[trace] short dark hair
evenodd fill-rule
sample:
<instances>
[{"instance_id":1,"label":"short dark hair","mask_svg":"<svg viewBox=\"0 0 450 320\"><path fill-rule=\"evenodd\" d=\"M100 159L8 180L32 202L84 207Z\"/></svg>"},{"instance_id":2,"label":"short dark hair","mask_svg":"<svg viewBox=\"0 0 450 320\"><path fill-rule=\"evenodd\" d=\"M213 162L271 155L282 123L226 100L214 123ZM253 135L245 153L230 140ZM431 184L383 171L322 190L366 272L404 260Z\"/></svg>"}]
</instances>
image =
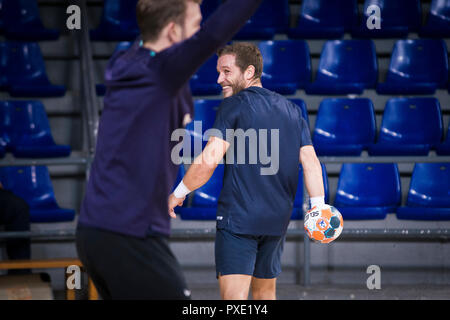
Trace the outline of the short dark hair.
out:
<instances>
[{"instance_id":1,"label":"short dark hair","mask_svg":"<svg viewBox=\"0 0 450 320\"><path fill-rule=\"evenodd\" d=\"M184 25L184 23L186 12L186 1L192 1L201 5L202 0L139 0L136 7L136 13L137 21L143 41L153 41L157 39L162 30L170 21L174 21L179 24Z\"/></svg>"},{"instance_id":2,"label":"short dark hair","mask_svg":"<svg viewBox=\"0 0 450 320\"><path fill-rule=\"evenodd\" d=\"M245 72L245 71L250 65L254 65L255 71L254 78L261 78L263 69L263 59L260 51L258 47L252 43L246 42L235 42L222 48L217 52L218 57L229 54L235 55L236 61L236 65L240 68L241 72Z\"/></svg>"}]
</instances>

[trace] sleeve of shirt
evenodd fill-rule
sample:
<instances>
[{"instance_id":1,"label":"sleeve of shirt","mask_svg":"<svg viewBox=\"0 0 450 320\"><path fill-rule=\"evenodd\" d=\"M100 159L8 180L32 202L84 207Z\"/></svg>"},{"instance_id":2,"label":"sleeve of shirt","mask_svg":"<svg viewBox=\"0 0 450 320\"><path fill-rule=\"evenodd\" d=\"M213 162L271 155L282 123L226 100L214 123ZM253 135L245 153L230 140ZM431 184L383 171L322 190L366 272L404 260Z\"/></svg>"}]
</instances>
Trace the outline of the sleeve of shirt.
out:
<instances>
[{"instance_id":1,"label":"sleeve of shirt","mask_svg":"<svg viewBox=\"0 0 450 320\"><path fill-rule=\"evenodd\" d=\"M217 112L216 117L214 124L211 129L208 133L207 137L215 136L223 140L227 140L226 129L236 129L237 121L243 102L235 96L224 99Z\"/></svg>"},{"instance_id":2,"label":"sleeve of shirt","mask_svg":"<svg viewBox=\"0 0 450 320\"><path fill-rule=\"evenodd\" d=\"M301 126L301 147L309 145L313 145L310 133L310 130L308 125L305 119L300 115L301 122L300 120Z\"/></svg>"},{"instance_id":3,"label":"sleeve of shirt","mask_svg":"<svg viewBox=\"0 0 450 320\"><path fill-rule=\"evenodd\" d=\"M166 56L162 68L162 77L166 84L172 89L176 91L184 85L207 59L211 57L217 50L231 40L235 33L239 31L256 10L262 0L227 0L210 16L198 32L191 37L177 44L162 52Z\"/></svg>"}]
</instances>

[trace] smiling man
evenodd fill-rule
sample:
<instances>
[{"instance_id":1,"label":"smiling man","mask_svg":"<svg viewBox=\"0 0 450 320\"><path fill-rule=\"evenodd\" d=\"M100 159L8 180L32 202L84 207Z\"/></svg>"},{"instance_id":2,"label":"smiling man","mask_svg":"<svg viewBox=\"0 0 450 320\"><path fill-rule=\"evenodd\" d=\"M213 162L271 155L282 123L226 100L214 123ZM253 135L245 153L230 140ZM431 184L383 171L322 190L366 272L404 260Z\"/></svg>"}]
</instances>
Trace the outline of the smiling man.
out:
<instances>
[{"instance_id":1,"label":"smiling man","mask_svg":"<svg viewBox=\"0 0 450 320\"><path fill-rule=\"evenodd\" d=\"M217 229L215 245L216 272L219 282L221 297L225 299L247 299L250 287L254 299L276 299L276 279L281 271L281 258L286 232L292 212L298 182L299 162L302 163L306 187L313 205L324 203L324 191L321 166L313 148L307 123L302 117L300 108L281 95L263 88L261 82L263 63L261 53L257 47L250 43L236 42L219 50L217 68L219 74L217 82L222 86L224 99L218 111L213 127L218 134L211 137L202 153L196 158L179 185L169 199L169 214L175 218L173 207L182 204L186 195L206 183L225 154L231 147L235 157L244 152L247 162L226 161L223 185L217 208ZM225 142L226 130L250 130L277 130L280 138L274 142L263 144L259 140L256 146L246 145L245 150L239 150L235 137ZM280 164L278 169L270 174L263 174L266 165L259 161L253 164L247 160L255 148L266 148L267 154L277 152Z\"/></svg>"}]
</instances>

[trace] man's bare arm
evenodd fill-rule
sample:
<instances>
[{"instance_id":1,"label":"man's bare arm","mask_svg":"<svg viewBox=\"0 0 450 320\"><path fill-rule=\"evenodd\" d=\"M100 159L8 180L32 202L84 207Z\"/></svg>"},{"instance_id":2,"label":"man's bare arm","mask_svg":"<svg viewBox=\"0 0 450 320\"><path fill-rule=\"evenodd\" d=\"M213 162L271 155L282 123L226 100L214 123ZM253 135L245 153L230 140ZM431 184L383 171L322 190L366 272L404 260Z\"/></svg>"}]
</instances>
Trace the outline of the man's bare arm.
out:
<instances>
[{"instance_id":1,"label":"man's bare arm","mask_svg":"<svg viewBox=\"0 0 450 320\"><path fill-rule=\"evenodd\" d=\"M322 173L322 168L319 160L317 157L313 146L310 145L300 148L300 152L299 159L302 165L306 189L310 197L311 201L311 207L313 207L313 203L318 204L324 203L324 198L325 194L324 189Z\"/></svg>"}]
</instances>

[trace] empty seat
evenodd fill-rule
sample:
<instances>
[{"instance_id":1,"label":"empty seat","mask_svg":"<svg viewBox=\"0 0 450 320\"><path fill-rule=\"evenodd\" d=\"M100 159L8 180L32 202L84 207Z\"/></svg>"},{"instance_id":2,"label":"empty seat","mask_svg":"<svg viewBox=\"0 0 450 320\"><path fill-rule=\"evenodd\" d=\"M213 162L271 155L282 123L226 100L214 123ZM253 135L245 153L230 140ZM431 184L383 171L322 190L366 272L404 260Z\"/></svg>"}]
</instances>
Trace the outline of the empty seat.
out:
<instances>
[{"instance_id":1,"label":"empty seat","mask_svg":"<svg viewBox=\"0 0 450 320\"><path fill-rule=\"evenodd\" d=\"M199 99L194 101L194 110L193 121L192 121L186 125L186 129L187 135L184 139L185 144L183 146L183 150L185 151L190 150L189 156L197 156L203 149L206 146L208 137L204 136L206 130L210 129L213 125L216 117L216 113L221 103L221 100L209 100ZM188 155L184 152L183 152L183 157Z\"/></svg>"},{"instance_id":2,"label":"empty seat","mask_svg":"<svg viewBox=\"0 0 450 320\"><path fill-rule=\"evenodd\" d=\"M327 39L334 39L341 38L345 32L349 32L356 26L358 14L357 1L353 0L303 0L298 17L297 27L289 29L288 34L289 38L304 39L316 39L320 38Z\"/></svg>"},{"instance_id":3,"label":"empty seat","mask_svg":"<svg viewBox=\"0 0 450 320\"><path fill-rule=\"evenodd\" d=\"M223 184L224 164L218 165L213 174L206 184L194 191L190 196L189 201L185 200L184 207L175 207L175 212L180 215L183 220L216 220L216 214L218 201ZM187 203L190 202L190 205Z\"/></svg>"},{"instance_id":4,"label":"empty seat","mask_svg":"<svg viewBox=\"0 0 450 320\"><path fill-rule=\"evenodd\" d=\"M397 208L400 204L401 198L401 188L399 172L396 164L388 163L376 163L372 164L362 163L346 163L342 165L340 173L334 206L342 213L344 219L351 220L384 219L388 213L395 213Z\"/></svg>"},{"instance_id":5,"label":"empty seat","mask_svg":"<svg viewBox=\"0 0 450 320\"><path fill-rule=\"evenodd\" d=\"M12 42L6 42L6 49L0 50L7 55L1 58L2 64L6 64L6 76L4 80L7 84L2 87L7 89L10 95L16 97L52 97L63 96L66 90L64 86L54 85L50 83L47 75L44 61L38 44L30 42Z\"/></svg>"},{"instance_id":6,"label":"empty seat","mask_svg":"<svg viewBox=\"0 0 450 320\"><path fill-rule=\"evenodd\" d=\"M113 53L114 54L119 51L124 51L130 48L133 43L134 42L128 41L122 41L117 44ZM104 84L102 83L100 84L96 84L96 91L97 95L102 96L104 96L106 92L106 88Z\"/></svg>"},{"instance_id":7,"label":"empty seat","mask_svg":"<svg viewBox=\"0 0 450 320\"><path fill-rule=\"evenodd\" d=\"M268 41L260 42L258 46L261 52L263 59L263 72L261 80L264 87L282 94L295 94L296 90L300 88L304 88L311 82L311 64L308 44L302 40L281 40L277 41Z\"/></svg>"},{"instance_id":8,"label":"empty seat","mask_svg":"<svg viewBox=\"0 0 450 320\"><path fill-rule=\"evenodd\" d=\"M105 0L100 23L96 29L90 31L90 38L94 41L131 41L136 39L140 31L137 23L136 14L136 5L138 0Z\"/></svg>"},{"instance_id":9,"label":"empty seat","mask_svg":"<svg viewBox=\"0 0 450 320\"><path fill-rule=\"evenodd\" d=\"M416 39L412 40L398 40L395 44L392 54L389 67L386 78L386 82L377 84L377 93L382 94L434 94L436 89L441 88L446 88L448 77L448 61L446 44L443 40L425 39Z\"/></svg>"},{"instance_id":10,"label":"empty seat","mask_svg":"<svg viewBox=\"0 0 450 320\"><path fill-rule=\"evenodd\" d=\"M359 156L363 150L375 142L376 127L375 114L372 101L366 98L351 99L343 98L341 99L324 99L319 105L313 137L313 142L317 155L322 156Z\"/></svg>"},{"instance_id":11,"label":"empty seat","mask_svg":"<svg viewBox=\"0 0 450 320\"><path fill-rule=\"evenodd\" d=\"M401 219L416 220L450 220L450 163L417 163L414 168L411 179L406 205L397 209L397 218Z\"/></svg>"},{"instance_id":12,"label":"empty seat","mask_svg":"<svg viewBox=\"0 0 450 320\"><path fill-rule=\"evenodd\" d=\"M384 111L379 135L376 144L369 147L369 155L427 155L430 149L434 148L440 143L442 136L442 118L439 101L435 98L392 98L387 101Z\"/></svg>"},{"instance_id":13,"label":"empty seat","mask_svg":"<svg viewBox=\"0 0 450 320\"><path fill-rule=\"evenodd\" d=\"M305 90L307 94L328 94L332 95L345 94L361 94L366 88L374 88L378 77L378 71L377 60L374 43L370 40L334 40L325 42L322 50L315 82L307 86Z\"/></svg>"},{"instance_id":14,"label":"empty seat","mask_svg":"<svg viewBox=\"0 0 450 320\"><path fill-rule=\"evenodd\" d=\"M0 168L0 178L5 189L9 190L26 201L30 208L30 222L54 222L73 221L75 214L75 210L60 208L56 201L52 184L47 167L43 166L32 166L30 167L12 167Z\"/></svg>"},{"instance_id":15,"label":"empty seat","mask_svg":"<svg viewBox=\"0 0 450 320\"><path fill-rule=\"evenodd\" d=\"M425 24L422 28L419 34L422 37L429 37L446 38L450 37L450 0L432 0Z\"/></svg>"},{"instance_id":16,"label":"empty seat","mask_svg":"<svg viewBox=\"0 0 450 320\"><path fill-rule=\"evenodd\" d=\"M366 0L364 3L364 7L359 27L351 34L355 37L380 38L386 38L405 37L412 32L418 32L421 26L422 14L420 0L398 0L394 1L388 0ZM369 29L367 25L368 21L375 11L372 10L368 12L367 9L374 4L380 8L380 29Z\"/></svg>"},{"instance_id":17,"label":"empty seat","mask_svg":"<svg viewBox=\"0 0 450 320\"><path fill-rule=\"evenodd\" d=\"M44 107L41 102L35 101L11 101L9 102L4 102L0 104L1 109L0 114L2 117L0 124L0 133L7 149L13 153L15 157L22 158L45 158L69 156L71 151L71 147L66 145L56 145L53 139L46 113Z\"/></svg>"},{"instance_id":18,"label":"empty seat","mask_svg":"<svg viewBox=\"0 0 450 320\"><path fill-rule=\"evenodd\" d=\"M305 102L301 99L288 99L301 109L302 116L306 121L309 126L309 118L307 108Z\"/></svg>"},{"instance_id":19,"label":"empty seat","mask_svg":"<svg viewBox=\"0 0 450 320\"><path fill-rule=\"evenodd\" d=\"M446 136L446 140L442 143L436 146L436 153L439 155L450 155L450 122L447 131Z\"/></svg>"},{"instance_id":20,"label":"empty seat","mask_svg":"<svg viewBox=\"0 0 450 320\"><path fill-rule=\"evenodd\" d=\"M254 14L241 29L236 35L234 39L245 40L261 40L265 39L268 40L273 38L276 33L286 33L289 23L289 0L263 0L260 6Z\"/></svg>"},{"instance_id":21,"label":"empty seat","mask_svg":"<svg viewBox=\"0 0 450 320\"><path fill-rule=\"evenodd\" d=\"M293 220L299 220L303 219L303 199L304 193L303 172L302 165L299 165L299 177L297 189L294 201L294 205L293 212L291 218ZM324 200L327 204L329 200L329 196L328 177L326 167L324 163L321 163L324 188L325 196ZM309 202L307 207L309 210Z\"/></svg>"},{"instance_id":22,"label":"empty seat","mask_svg":"<svg viewBox=\"0 0 450 320\"><path fill-rule=\"evenodd\" d=\"M3 20L3 27L5 36L9 39L28 41L56 40L59 36L59 31L45 28L41 20L39 12L38 3L36 0L2 0L0 4L1 9L0 14L1 15L0 20Z\"/></svg>"},{"instance_id":23,"label":"empty seat","mask_svg":"<svg viewBox=\"0 0 450 320\"><path fill-rule=\"evenodd\" d=\"M217 67L217 62L218 58L216 54L206 61L190 79L190 85L191 91L193 95L216 95L220 94L222 90L221 86L217 82L218 78Z\"/></svg>"},{"instance_id":24,"label":"empty seat","mask_svg":"<svg viewBox=\"0 0 450 320\"><path fill-rule=\"evenodd\" d=\"M0 40L0 90L2 91L7 90L8 85L8 81L7 72L8 65L9 47L6 42L1 42Z\"/></svg>"}]
</instances>

